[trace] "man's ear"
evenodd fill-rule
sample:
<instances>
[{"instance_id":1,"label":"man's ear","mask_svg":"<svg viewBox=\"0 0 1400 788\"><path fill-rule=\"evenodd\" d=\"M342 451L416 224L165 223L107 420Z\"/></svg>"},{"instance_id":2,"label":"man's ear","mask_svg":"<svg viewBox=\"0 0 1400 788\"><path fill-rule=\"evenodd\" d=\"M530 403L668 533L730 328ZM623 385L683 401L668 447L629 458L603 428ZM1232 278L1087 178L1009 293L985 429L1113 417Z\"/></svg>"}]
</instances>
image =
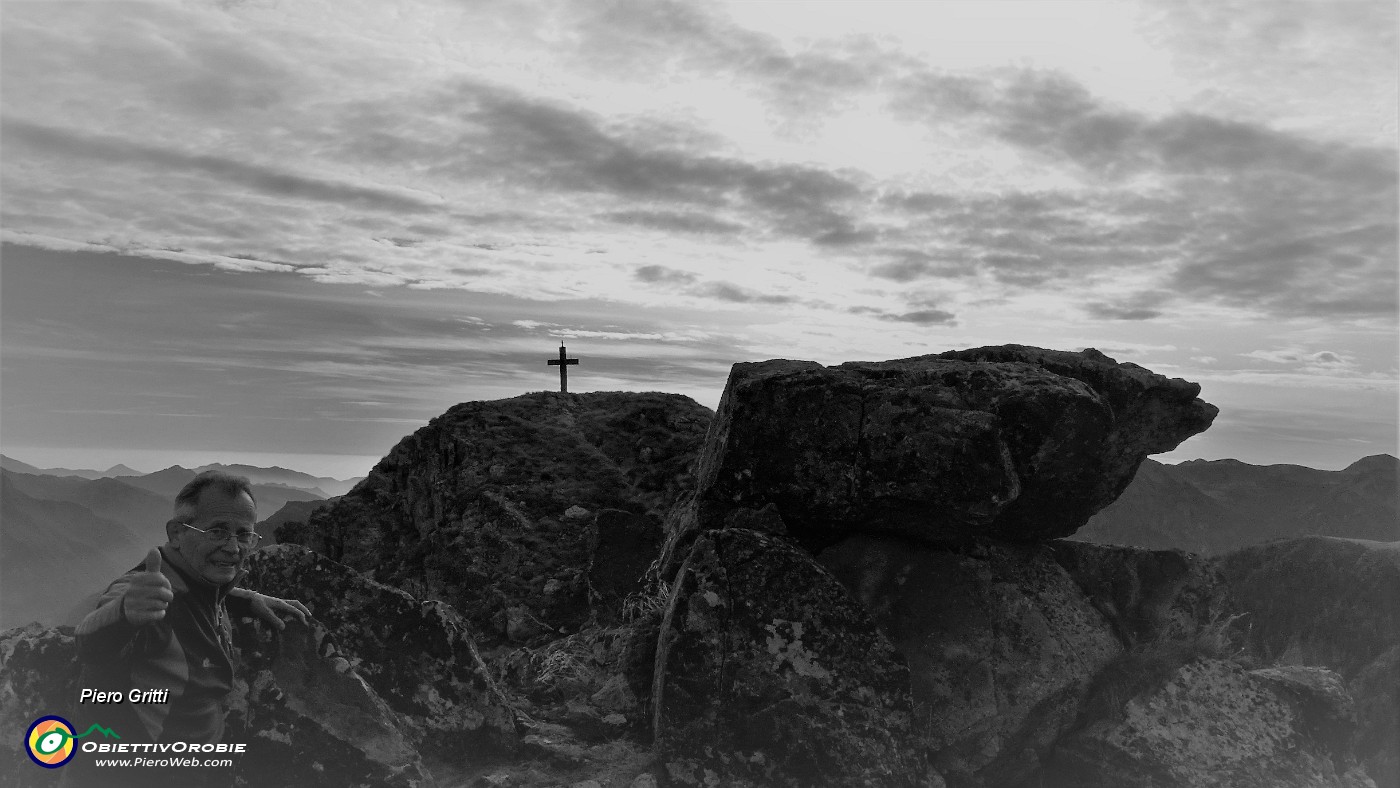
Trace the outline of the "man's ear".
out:
<instances>
[{"instance_id":1,"label":"man's ear","mask_svg":"<svg viewBox=\"0 0 1400 788\"><path fill-rule=\"evenodd\" d=\"M177 540L177 538L184 529L184 527L178 520L172 519L166 522L166 533L168 542L173 545Z\"/></svg>"}]
</instances>

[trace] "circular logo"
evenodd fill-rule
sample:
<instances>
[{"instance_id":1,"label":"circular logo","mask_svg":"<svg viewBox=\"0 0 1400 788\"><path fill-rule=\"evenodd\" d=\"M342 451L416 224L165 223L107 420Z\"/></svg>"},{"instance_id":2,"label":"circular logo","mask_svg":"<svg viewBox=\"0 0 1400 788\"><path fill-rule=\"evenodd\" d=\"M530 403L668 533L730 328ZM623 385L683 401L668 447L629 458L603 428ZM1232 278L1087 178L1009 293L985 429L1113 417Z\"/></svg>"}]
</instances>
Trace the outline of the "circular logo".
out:
<instances>
[{"instance_id":1,"label":"circular logo","mask_svg":"<svg viewBox=\"0 0 1400 788\"><path fill-rule=\"evenodd\" d=\"M37 765L47 768L57 768L71 760L75 752L73 729L71 723L61 717L49 715L38 719L32 723L26 734L27 754Z\"/></svg>"}]
</instances>

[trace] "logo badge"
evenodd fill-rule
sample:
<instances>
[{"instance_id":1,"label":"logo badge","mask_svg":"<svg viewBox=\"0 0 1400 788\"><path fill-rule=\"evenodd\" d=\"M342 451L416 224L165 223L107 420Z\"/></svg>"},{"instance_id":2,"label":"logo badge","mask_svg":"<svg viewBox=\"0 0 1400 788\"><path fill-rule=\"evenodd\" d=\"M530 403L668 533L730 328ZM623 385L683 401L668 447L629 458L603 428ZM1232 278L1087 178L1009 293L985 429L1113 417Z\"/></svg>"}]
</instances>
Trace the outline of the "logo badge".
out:
<instances>
[{"instance_id":1,"label":"logo badge","mask_svg":"<svg viewBox=\"0 0 1400 788\"><path fill-rule=\"evenodd\" d=\"M61 767L73 758L75 751L73 727L68 721L58 716L51 715L42 717L33 722L27 731L25 740L29 757L38 765L49 769Z\"/></svg>"}]
</instances>

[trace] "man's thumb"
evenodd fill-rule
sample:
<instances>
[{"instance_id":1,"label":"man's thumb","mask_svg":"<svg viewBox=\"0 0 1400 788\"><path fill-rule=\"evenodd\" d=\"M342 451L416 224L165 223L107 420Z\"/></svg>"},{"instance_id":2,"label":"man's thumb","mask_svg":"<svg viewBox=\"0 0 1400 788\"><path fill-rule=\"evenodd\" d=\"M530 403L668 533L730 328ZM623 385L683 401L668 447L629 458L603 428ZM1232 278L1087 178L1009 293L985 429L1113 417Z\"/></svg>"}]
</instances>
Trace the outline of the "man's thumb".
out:
<instances>
[{"instance_id":1,"label":"man's thumb","mask_svg":"<svg viewBox=\"0 0 1400 788\"><path fill-rule=\"evenodd\" d=\"M145 559L145 572L160 572L161 568L162 560L161 554L158 548L152 548Z\"/></svg>"}]
</instances>

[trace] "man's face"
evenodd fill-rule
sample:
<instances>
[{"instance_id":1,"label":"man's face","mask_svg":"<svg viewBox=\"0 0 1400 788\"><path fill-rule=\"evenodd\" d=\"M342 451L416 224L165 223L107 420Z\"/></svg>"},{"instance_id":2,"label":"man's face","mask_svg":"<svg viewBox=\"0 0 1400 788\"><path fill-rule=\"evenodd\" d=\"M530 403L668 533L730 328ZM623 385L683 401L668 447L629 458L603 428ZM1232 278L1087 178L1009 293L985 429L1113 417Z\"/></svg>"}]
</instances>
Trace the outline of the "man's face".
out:
<instances>
[{"instance_id":1,"label":"man's face","mask_svg":"<svg viewBox=\"0 0 1400 788\"><path fill-rule=\"evenodd\" d=\"M220 542L211 541L207 535L184 527L178 527L177 544L179 551L195 572L209 582L218 585L226 584L235 578L250 548L241 547L233 537ZM256 521L255 507L251 498L243 493L232 496L213 488L205 488L196 503L195 517L188 524L200 529L222 529L232 534L253 532Z\"/></svg>"}]
</instances>

